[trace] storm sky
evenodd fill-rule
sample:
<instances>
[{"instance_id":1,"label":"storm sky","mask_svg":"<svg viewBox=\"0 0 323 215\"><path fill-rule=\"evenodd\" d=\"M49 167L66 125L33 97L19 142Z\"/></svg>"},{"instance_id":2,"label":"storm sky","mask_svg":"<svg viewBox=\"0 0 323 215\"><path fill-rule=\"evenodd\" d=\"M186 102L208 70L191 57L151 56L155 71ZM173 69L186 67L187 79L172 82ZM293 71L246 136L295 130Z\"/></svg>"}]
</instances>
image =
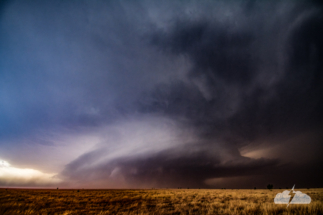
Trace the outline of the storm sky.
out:
<instances>
[{"instance_id":1,"label":"storm sky","mask_svg":"<svg viewBox=\"0 0 323 215\"><path fill-rule=\"evenodd\" d=\"M130 0L110 1L71 0L67 1L21 0L0 1L0 187L128 188L187 188L265 188L269 182L276 187L323 187L323 6L317 1L209 1L173 1Z\"/></svg>"}]
</instances>

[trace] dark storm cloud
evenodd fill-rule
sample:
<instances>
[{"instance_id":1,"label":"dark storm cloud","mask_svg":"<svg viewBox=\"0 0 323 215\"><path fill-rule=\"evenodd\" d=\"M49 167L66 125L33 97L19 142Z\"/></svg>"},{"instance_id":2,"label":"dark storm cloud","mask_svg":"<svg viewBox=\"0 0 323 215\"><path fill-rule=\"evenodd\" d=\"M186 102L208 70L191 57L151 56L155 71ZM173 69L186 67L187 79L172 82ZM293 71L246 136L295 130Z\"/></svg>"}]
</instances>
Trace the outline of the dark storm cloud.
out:
<instances>
[{"instance_id":1,"label":"dark storm cloud","mask_svg":"<svg viewBox=\"0 0 323 215\"><path fill-rule=\"evenodd\" d=\"M304 170L304 165L297 164L297 159L284 154L278 159L254 159L241 156L239 149L244 146L256 146L268 138L274 137L279 141L272 141L269 145L283 147L285 141L303 132L312 130L317 139L311 139L313 145L307 145L310 151L320 149L322 121L322 85L322 42L322 8L310 3L270 3L266 2L258 3L250 1L249 4L229 3L221 5L224 9L233 9L239 5L233 21L212 20L210 14L202 15L198 14L196 20L189 16L175 16L166 28L156 29L149 39L150 44L166 54L186 57L192 65L187 75L187 79L159 85L150 93L143 94L139 100L139 110L144 113L158 113L180 121L184 119L188 125L193 126L197 139L193 146L200 148L196 153L190 153L190 146L182 147L172 152L167 151L152 155L147 158L120 158L108 163L102 163L99 168L108 177L115 168L132 186L206 186L203 182L210 178L222 178L259 175L261 181L270 180L283 184L296 179L306 186L305 180L298 176L298 171ZM321 187L319 180L323 175L316 175L321 167L314 161L309 161L308 165L313 165L307 173L314 178L306 183ZM302 148L306 147L306 140L301 140L288 145L295 156L299 156ZM220 152L231 151L221 158L220 154L207 154L217 146ZM73 171L73 166L66 166L65 175ZM288 158L291 163L281 166L280 161ZM84 166L83 159L79 159L77 166ZM277 176L270 178L268 172ZM173 152L177 157L171 157Z\"/></svg>"},{"instance_id":2,"label":"dark storm cloud","mask_svg":"<svg viewBox=\"0 0 323 215\"><path fill-rule=\"evenodd\" d=\"M11 134L32 133L40 129L49 130L56 127L73 129L73 135L94 130L101 139L94 149L89 150L67 164L59 176L67 183L100 187L179 187L183 186L206 187L205 181L215 178L255 177L259 184L266 184L269 179L285 185L295 178L307 186L305 180L297 174L297 170L307 170L310 186L321 186L319 173L321 158L319 152L322 148L322 111L323 107L322 70L323 55L322 34L322 7L318 2L271 1L166 1L72 2L24 2L14 1L6 4L1 22L1 67L0 79L1 98L0 133L4 138ZM297 162L303 151L312 152L312 156L302 163ZM254 180L240 186L253 186ZM290 153L281 153L290 149Z\"/></svg>"},{"instance_id":3,"label":"dark storm cloud","mask_svg":"<svg viewBox=\"0 0 323 215\"><path fill-rule=\"evenodd\" d=\"M195 88L181 83L176 86L165 86L173 90L167 90L161 98L170 103L165 112L181 114L186 115L195 122L199 121L206 122L210 121L214 125L226 123L228 128L234 130L235 123L239 128L243 123L246 128L240 133L256 133L261 136L269 134L286 126L290 129L304 129L322 121L316 117L321 117L322 99L322 88L320 84L322 80L322 49L322 21L322 8L310 7L308 6L301 12L298 4L284 16L277 16L276 11L281 4L271 4L268 11L262 14L266 8L262 8L262 2L256 6L254 2L252 8L256 7L248 25L253 26L236 30L229 25L223 26L213 21L199 20L179 20L167 33L157 32L152 39L152 44L159 46L171 53L188 56L193 65L189 75L191 82L195 84ZM277 59L273 63L278 65L268 72L266 66L273 61L272 54ZM266 31L271 30L270 21L278 24L272 33ZM276 51L271 51L271 46L279 46ZM267 16L269 12L272 18L267 20L262 16ZM263 27L259 29L258 19L262 21ZM274 36L281 35L282 44ZM159 109L157 102L150 107ZM266 56L263 60L259 54ZM188 89L195 91L189 93ZM177 105L183 105L179 109ZM224 113L225 118L221 119ZM159 89L155 92L163 91ZM256 129L260 126L264 128Z\"/></svg>"},{"instance_id":4,"label":"dark storm cloud","mask_svg":"<svg viewBox=\"0 0 323 215\"><path fill-rule=\"evenodd\" d=\"M243 158L239 160L235 160L222 164L218 158L211 157L204 151L197 152L177 153L172 150L166 150L145 158L137 158L117 159L107 163L103 163L95 167L97 173L93 175L93 169L84 169L79 171L79 167L91 164L87 159L80 158L67 165L64 174L72 175L71 179L77 181L81 178L85 181L93 181L104 178L108 181L119 176L123 176L129 187L141 187L145 188L154 187L203 187L208 187L203 183L206 178L213 178L237 176L244 176L252 174L263 174L271 168L277 165L277 161L268 159L257 159ZM103 184L97 184L98 188ZM91 154L87 154L86 157L91 156ZM117 175L112 173L117 171Z\"/></svg>"},{"instance_id":5,"label":"dark storm cloud","mask_svg":"<svg viewBox=\"0 0 323 215\"><path fill-rule=\"evenodd\" d=\"M161 33L157 33L152 39L152 43L161 47L169 47L173 53L187 55L189 59L193 62L193 68L190 75L194 77L197 76L204 75L206 80L206 84L210 87L214 85L214 79L222 79L227 82L246 84L252 80L254 69L252 69L251 54L249 49L253 39L251 33L252 32L232 32L225 26L220 26L203 20L195 23L180 21L173 27L173 30L169 38ZM165 42L161 41L165 38Z\"/></svg>"}]
</instances>

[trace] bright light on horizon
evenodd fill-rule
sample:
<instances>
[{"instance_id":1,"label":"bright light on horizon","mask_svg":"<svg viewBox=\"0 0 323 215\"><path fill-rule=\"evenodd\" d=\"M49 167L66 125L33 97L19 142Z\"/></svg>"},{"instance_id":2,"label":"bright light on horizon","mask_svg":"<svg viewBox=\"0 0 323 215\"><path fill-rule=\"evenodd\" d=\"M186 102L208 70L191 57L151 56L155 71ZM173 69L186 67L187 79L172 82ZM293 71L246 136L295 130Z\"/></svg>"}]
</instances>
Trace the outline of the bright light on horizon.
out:
<instances>
[{"instance_id":1,"label":"bright light on horizon","mask_svg":"<svg viewBox=\"0 0 323 215\"><path fill-rule=\"evenodd\" d=\"M0 160L0 167L8 167L11 165L9 163L3 160Z\"/></svg>"},{"instance_id":2,"label":"bright light on horizon","mask_svg":"<svg viewBox=\"0 0 323 215\"><path fill-rule=\"evenodd\" d=\"M50 174L41 172L41 171L29 168L23 168L25 169L13 167L7 161L1 160L0 161L0 185L4 185L8 186L13 185L45 185L56 184L62 181L54 176L57 174Z\"/></svg>"}]
</instances>

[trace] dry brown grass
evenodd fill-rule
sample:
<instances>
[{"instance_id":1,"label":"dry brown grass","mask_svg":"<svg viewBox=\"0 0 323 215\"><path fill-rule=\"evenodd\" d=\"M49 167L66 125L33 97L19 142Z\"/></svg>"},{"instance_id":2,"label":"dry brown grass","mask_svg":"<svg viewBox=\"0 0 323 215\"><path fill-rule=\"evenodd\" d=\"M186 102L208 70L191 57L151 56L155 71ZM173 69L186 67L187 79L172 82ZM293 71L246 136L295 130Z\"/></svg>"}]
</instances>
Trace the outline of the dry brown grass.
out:
<instances>
[{"instance_id":1,"label":"dry brown grass","mask_svg":"<svg viewBox=\"0 0 323 215\"><path fill-rule=\"evenodd\" d=\"M284 190L232 190L190 189L130 190L78 190L43 190L0 189L0 214L62 214L66 215L73 214L174 214L266 214L323 214L323 189L313 189L299 190L309 195L313 201L308 205L290 205L287 209L286 205L275 205L273 201L275 195Z\"/></svg>"}]
</instances>

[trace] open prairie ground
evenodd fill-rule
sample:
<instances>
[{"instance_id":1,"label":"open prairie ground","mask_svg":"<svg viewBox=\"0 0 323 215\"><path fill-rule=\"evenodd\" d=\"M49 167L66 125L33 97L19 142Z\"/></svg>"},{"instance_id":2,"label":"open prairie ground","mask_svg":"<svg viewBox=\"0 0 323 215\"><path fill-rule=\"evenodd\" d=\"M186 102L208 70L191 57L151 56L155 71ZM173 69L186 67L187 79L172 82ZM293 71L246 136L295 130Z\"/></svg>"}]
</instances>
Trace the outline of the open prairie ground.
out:
<instances>
[{"instance_id":1,"label":"open prairie ground","mask_svg":"<svg viewBox=\"0 0 323 215\"><path fill-rule=\"evenodd\" d=\"M304 193L308 194L313 201L308 205L278 205L274 204L274 198L277 193L284 191L284 189L273 189L272 191L261 189L254 190L238 189L227 189L223 190L213 189L169 189L135 190L60 190L48 190L36 189L32 190L24 189L0 189L0 214L69 214L251 214L319 214L323 214L323 189L299 189Z\"/></svg>"}]
</instances>

